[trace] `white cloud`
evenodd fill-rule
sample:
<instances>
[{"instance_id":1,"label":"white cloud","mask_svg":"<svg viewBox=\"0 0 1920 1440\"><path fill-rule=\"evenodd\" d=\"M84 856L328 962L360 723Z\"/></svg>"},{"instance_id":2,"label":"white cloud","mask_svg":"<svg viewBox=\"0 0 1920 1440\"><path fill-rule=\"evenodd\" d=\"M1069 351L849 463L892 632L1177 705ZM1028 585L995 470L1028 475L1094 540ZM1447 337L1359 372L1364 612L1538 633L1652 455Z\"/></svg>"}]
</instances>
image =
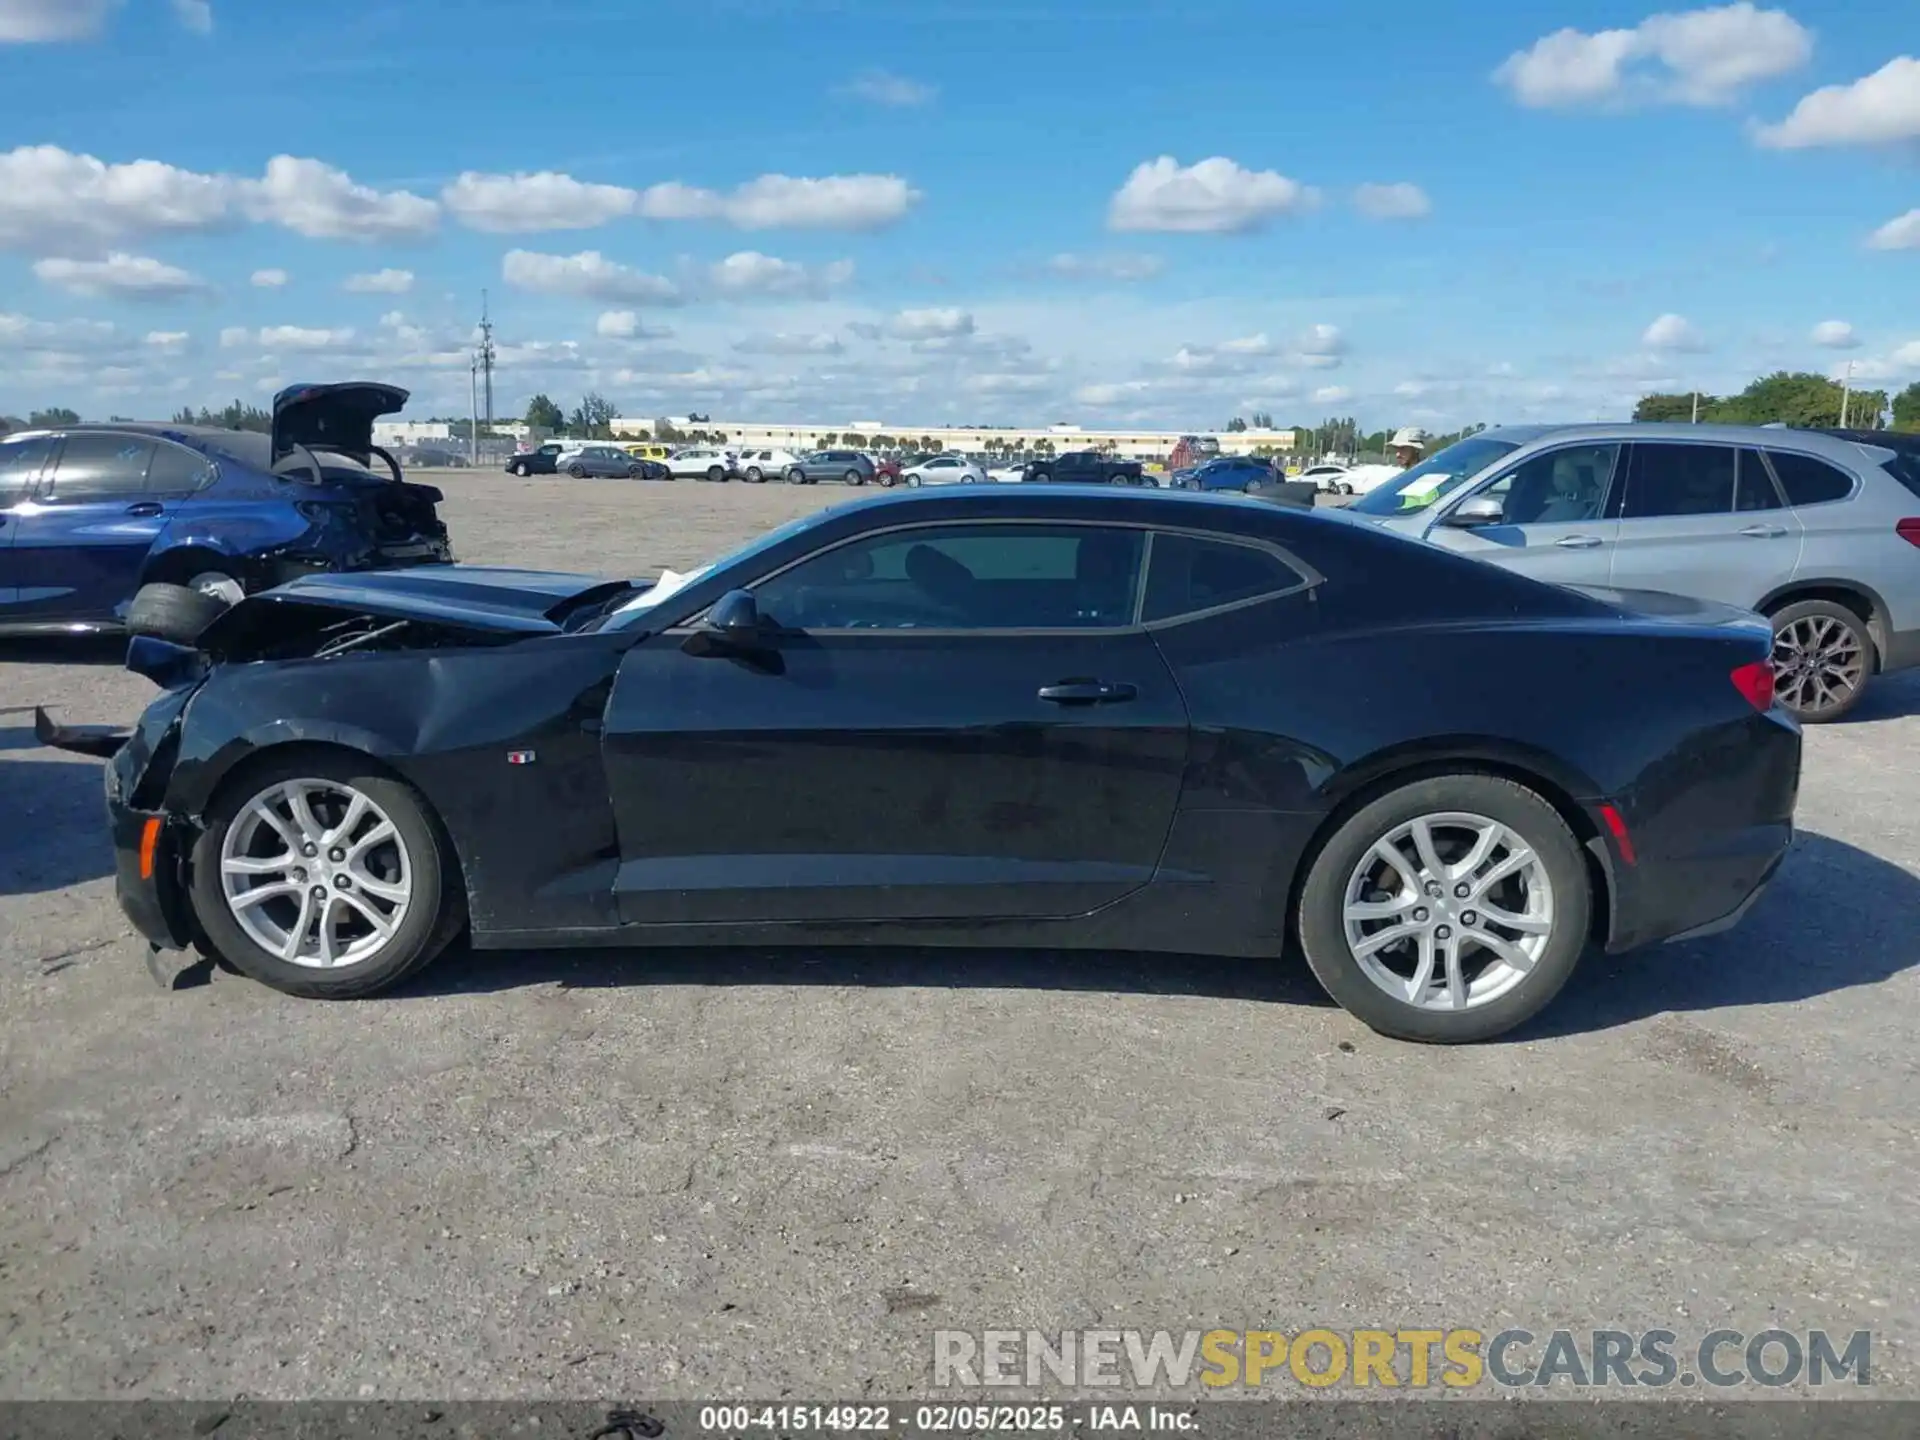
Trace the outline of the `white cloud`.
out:
<instances>
[{"instance_id":1,"label":"white cloud","mask_svg":"<svg viewBox=\"0 0 1920 1440\"><path fill-rule=\"evenodd\" d=\"M285 286L288 282L289 276L287 270L276 268L264 268L253 271L249 282L257 288L277 288Z\"/></svg>"},{"instance_id":2,"label":"white cloud","mask_svg":"<svg viewBox=\"0 0 1920 1440\"><path fill-rule=\"evenodd\" d=\"M1311 208L1317 201L1317 192L1273 171L1251 171L1224 157L1211 157L1184 168L1171 155L1139 164L1109 203L1109 227L1114 230L1195 233L1235 233L1256 230L1275 217Z\"/></svg>"},{"instance_id":3,"label":"white cloud","mask_svg":"<svg viewBox=\"0 0 1920 1440\"><path fill-rule=\"evenodd\" d=\"M145 345L166 354L179 354L185 349L190 339L189 333L182 331L150 331L144 338Z\"/></svg>"},{"instance_id":4,"label":"white cloud","mask_svg":"<svg viewBox=\"0 0 1920 1440\"><path fill-rule=\"evenodd\" d=\"M252 342L253 332L246 327L230 326L222 329L219 334L219 343L222 348L235 348Z\"/></svg>"},{"instance_id":5,"label":"white cloud","mask_svg":"<svg viewBox=\"0 0 1920 1440\"><path fill-rule=\"evenodd\" d=\"M843 352L844 346L839 338L829 332L796 334L780 333L749 337L738 342L734 348L742 352L794 356L817 355L836 355Z\"/></svg>"},{"instance_id":6,"label":"white cloud","mask_svg":"<svg viewBox=\"0 0 1920 1440\"><path fill-rule=\"evenodd\" d=\"M892 318L887 328L894 335L908 340L947 339L969 335L975 332L975 320L970 312L959 308L936 307L928 308L903 309Z\"/></svg>"},{"instance_id":7,"label":"white cloud","mask_svg":"<svg viewBox=\"0 0 1920 1440\"><path fill-rule=\"evenodd\" d=\"M865 231L881 229L900 221L921 198L921 193L896 176L863 174L809 178L769 173L724 194L671 181L652 186L638 195L635 213L653 220L720 220L742 229L807 228Z\"/></svg>"},{"instance_id":8,"label":"white cloud","mask_svg":"<svg viewBox=\"0 0 1920 1440\"><path fill-rule=\"evenodd\" d=\"M507 284L530 292L614 302L672 304L683 299L679 287L664 277L648 274L609 260L598 251L585 251L568 257L516 249L508 252L502 261L502 275Z\"/></svg>"},{"instance_id":9,"label":"white cloud","mask_svg":"<svg viewBox=\"0 0 1920 1440\"><path fill-rule=\"evenodd\" d=\"M1431 215L1432 203L1427 194L1418 186L1409 182L1363 184L1357 187L1354 196L1355 207L1364 215L1375 220L1418 219Z\"/></svg>"},{"instance_id":10,"label":"white cloud","mask_svg":"<svg viewBox=\"0 0 1920 1440\"><path fill-rule=\"evenodd\" d=\"M639 192L625 187L579 181L571 176L553 172L490 174L470 171L463 173L440 192L444 207L468 228L491 233L520 233L591 228L634 213L639 205Z\"/></svg>"},{"instance_id":11,"label":"white cloud","mask_svg":"<svg viewBox=\"0 0 1920 1440\"><path fill-rule=\"evenodd\" d=\"M1881 69L1850 84L1825 86L1804 96L1783 121L1756 130L1757 142L1770 148L1793 149L1828 146L1885 145L1920 140L1920 58L1902 56L1889 61Z\"/></svg>"},{"instance_id":12,"label":"white cloud","mask_svg":"<svg viewBox=\"0 0 1920 1440\"><path fill-rule=\"evenodd\" d=\"M227 222L232 186L225 177L200 174L148 159L113 165L51 145L23 146L0 155L0 247L44 253L67 248L97 249L111 242L164 233L210 230Z\"/></svg>"},{"instance_id":13,"label":"white cloud","mask_svg":"<svg viewBox=\"0 0 1920 1440\"><path fill-rule=\"evenodd\" d=\"M1323 404L1342 404L1351 398L1351 390L1340 386L1327 386L1318 388L1312 392L1312 398L1315 402Z\"/></svg>"},{"instance_id":14,"label":"white cloud","mask_svg":"<svg viewBox=\"0 0 1920 1440\"><path fill-rule=\"evenodd\" d=\"M414 285L415 275L411 270L386 268L378 271L350 275L343 283L342 288L349 293L398 295L408 293Z\"/></svg>"},{"instance_id":15,"label":"white cloud","mask_svg":"<svg viewBox=\"0 0 1920 1440\"><path fill-rule=\"evenodd\" d=\"M1905 343L1894 350L1890 358L1893 364L1907 370L1920 369L1920 339Z\"/></svg>"},{"instance_id":16,"label":"white cloud","mask_svg":"<svg viewBox=\"0 0 1920 1440\"><path fill-rule=\"evenodd\" d=\"M109 13L118 7L120 0L0 0L0 43L36 43L90 38L100 32Z\"/></svg>"},{"instance_id":17,"label":"white cloud","mask_svg":"<svg viewBox=\"0 0 1920 1440\"><path fill-rule=\"evenodd\" d=\"M345 345L353 340L356 332L350 328L310 328L288 325L262 327L257 333L257 343L267 350L321 350Z\"/></svg>"},{"instance_id":18,"label":"white cloud","mask_svg":"<svg viewBox=\"0 0 1920 1440\"><path fill-rule=\"evenodd\" d=\"M853 261L847 260L835 261L823 266L813 267L752 251L742 251L729 256L711 266L707 273L708 282L721 294L734 297L754 295L817 295L850 281L854 272Z\"/></svg>"},{"instance_id":19,"label":"white cloud","mask_svg":"<svg viewBox=\"0 0 1920 1440\"><path fill-rule=\"evenodd\" d=\"M1150 389L1150 381L1136 380L1132 381L1092 384L1081 387L1073 393L1073 399L1083 405L1100 408L1110 407L1137 397Z\"/></svg>"},{"instance_id":20,"label":"white cloud","mask_svg":"<svg viewBox=\"0 0 1920 1440\"><path fill-rule=\"evenodd\" d=\"M1677 314L1668 313L1660 316L1647 327L1642 336L1642 343L1650 349L1664 351L1701 351L1707 348L1704 336L1692 322Z\"/></svg>"},{"instance_id":21,"label":"white cloud","mask_svg":"<svg viewBox=\"0 0 1920 1440\"><path fill-rule=\"evenodd\" d=\"M892 108L913 108L931 103L938 95L937 87L882 70L873 70L864 73L845 86L839 87L837 93Z\"/></svg>"},{"instance_id":22,"label":"white cloud","mask_svg":"<svg viewBox=\"0 0 1920 1440\"><path fill-rule=\"evenodd\" d=\"M596 333L602 337L622 339L632 338L640 334L644 328L636 312L629 310L611 310L600 313L596 322Z\"/></svg>"},{"instance_id":23,"label":"white cloud","mask_svg":"<svg viewBox=\"0 0 1920 1440\"><path fill-rule=\"evenodd\" d=\"M211 34L214 22L210 0L172 0L172 7L178 22L186 28L200 34Z\"/></svg>"},{"instance_id":24,"label":"white cloud","mask_svg":"<svg viewBox=\"0 0 1920 1440\"><path fill-rule=\"evenodd\" d=\"M1869 248L1884 250L1920 249L1920 208L1916 208L1882 225L1871 234L1866 242Z\"/></svg>"},{"instance_id":25,"label":"white cloud","mask_svg":"<svg viewBox=\"0 0 1920 1440\"><path fill-rule=\"evenodd\" d=\"M1859 347L1860 342L1851 324L1843 321L1828 320L1814 326L1810 336L1813 343L1826 348L1847 349Z\"/></svg>"},{"instance_id":26,"label":"white cloud","mask_svg":"<svg viewBox=\"0 0 1920 1440\"><path fill-rule=\"evenodd\" d=\"M154 300L171 298L207 290L206 283L183 269L150 258L115 251L102 260L40 259L33 264L34 275L43 283L83 296Z\"/></svg>"},{"instance_id":27,"label":"white cloud","mask_svg":"<svg viewBox=\"0 0 1920 1440\"><path fill-rule=\"evenodd\" d=\"M261 180L244 182L243 203L254 219L272 222L309 238L368 240L413 238L433 232L440 216L438 203L404 191L381 192L353 181L347 173L318 160L279 155L270 159Z\"/></svg>"},{"instance_id":28,"label":"white cloud","mask_svg":"<svg viewBox=\"0 0 1920 1440\"><path fill-rule=\"evenodd\" d=\"M1048 271L1063 278L1123 281L1140 281L1155 277L1165 269L1165 262L1161 257L1147 254L1121 252L1100 254L1059 253L1050 258L1046 266Z\"/></svg>"},{"instance_id":29,"label":"white cloud","mask_svg":"<svg viewBox=\"0 0 1920 1440\"><path fill-rule=\"evenodd\" d=\"M1342 332L1332 324L1320 323L1310 326L1295 343L1295 360L1312 368L1338 368L1349 346Z\"/></svg>"},{"instance_id":30,"label":"white cloud","mask_svg":"<svg viewBox=\"0 0 1920 1440\"><path fill-rule=\"evenodd\" d=\"M1513 53L1494 73L1494 79L1508 88L1519 103L1535 108L1561 108L1637 99L1702 106L1726 104L1751 85L1804 66L1812 54L1813 35L1783 10L1762 10L1747 0L1725 6L1651 16L1633 28L1586 33L1568 27L1542 38L1528 49Z\"/></svg>"}]
</instances>

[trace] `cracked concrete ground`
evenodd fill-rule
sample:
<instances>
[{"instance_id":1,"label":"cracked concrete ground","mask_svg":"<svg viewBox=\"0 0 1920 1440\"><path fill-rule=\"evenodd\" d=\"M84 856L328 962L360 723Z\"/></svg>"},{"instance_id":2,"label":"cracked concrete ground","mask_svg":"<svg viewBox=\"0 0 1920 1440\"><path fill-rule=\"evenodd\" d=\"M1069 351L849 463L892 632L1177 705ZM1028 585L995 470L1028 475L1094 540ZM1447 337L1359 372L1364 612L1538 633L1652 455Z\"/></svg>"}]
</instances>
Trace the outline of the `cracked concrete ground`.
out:
<instances>
[{"instance_id":1,"label":"cracked concrete ground","mask_svg":"<svg viewBox=\"0 0 1920 1440\"><path fill-rule=\"evenodd\" d=\"M1918 1394L1920 1214L1911 1188L1920 1077L1912 1036L1920 973L1920 678L1886 682L1850 723L1810 732L1797 852L1749 923L1729 936L1620 960L1592 959L1543 1020L1508 1043L1447 1051L1379 1040L1330 1007L1298 967L1120 955L750 953L452 954L397 996L347 1006L297 1002L226 975L195 991L159 992L112 902L96 764L36 748L25 707L41 702L78 721L129 719L150 692L106 646L10 644L0 661L0 1398L917 1396L927 1389L934 1328L1475 1326L1873 1330L1876 1392ZM845 493L831 488L585 483L451 474L446 508L464 559L631 573L677 565Z\"/></svg>"}]
</instances>

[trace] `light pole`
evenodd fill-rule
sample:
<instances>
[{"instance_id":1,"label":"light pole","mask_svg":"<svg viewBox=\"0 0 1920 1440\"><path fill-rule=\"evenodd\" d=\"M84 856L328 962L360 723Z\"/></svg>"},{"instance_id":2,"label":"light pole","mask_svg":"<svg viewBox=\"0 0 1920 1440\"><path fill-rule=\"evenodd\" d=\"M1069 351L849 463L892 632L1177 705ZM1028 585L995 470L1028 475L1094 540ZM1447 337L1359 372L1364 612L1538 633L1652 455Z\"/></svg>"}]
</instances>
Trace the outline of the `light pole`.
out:
<instances>
[{"instance_id":1,"label":"light pole","mask_svg":"<svg viewBox=\"0 0 1920 1440\"><path fill-rule=\"evenodd\" d=\"M470 464L477 467L478 463L478 436L479 420L478 379L480 362L477 356L470 362Z\"/></svg>"},{"instance_id":2,"label":"light pole","mask_svg":"<svg viewBox=\"0 0 1920 1440\"><path fill-rule=\"evenodd\" d=\"M1840 411L1839 428L1843 429L1847 428L1850 393L1850 380L1854 362L1848 361L1846 367L1843 380Z\"/></svg>"}]
</instances>

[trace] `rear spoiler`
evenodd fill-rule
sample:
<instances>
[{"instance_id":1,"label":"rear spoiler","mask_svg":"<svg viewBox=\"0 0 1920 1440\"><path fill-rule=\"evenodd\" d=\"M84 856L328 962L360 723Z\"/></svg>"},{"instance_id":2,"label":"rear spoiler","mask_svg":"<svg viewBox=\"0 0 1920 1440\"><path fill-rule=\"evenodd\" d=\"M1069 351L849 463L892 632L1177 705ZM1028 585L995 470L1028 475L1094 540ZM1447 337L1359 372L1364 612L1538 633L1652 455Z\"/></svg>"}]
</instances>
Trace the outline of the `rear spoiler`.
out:
<instances>
[{"instance_id":1,"label":"rear spoiler","mask_svg":"<svg viewBox=\"0 0 1920 1440\"><path fill-rule=\"evenodd\" d=\"M112 758L132 736L132 730L100 725L62 725L53 720L43 707L34 707L34 734L40 745L97 758Z\"/></svg>"}]
</instances>

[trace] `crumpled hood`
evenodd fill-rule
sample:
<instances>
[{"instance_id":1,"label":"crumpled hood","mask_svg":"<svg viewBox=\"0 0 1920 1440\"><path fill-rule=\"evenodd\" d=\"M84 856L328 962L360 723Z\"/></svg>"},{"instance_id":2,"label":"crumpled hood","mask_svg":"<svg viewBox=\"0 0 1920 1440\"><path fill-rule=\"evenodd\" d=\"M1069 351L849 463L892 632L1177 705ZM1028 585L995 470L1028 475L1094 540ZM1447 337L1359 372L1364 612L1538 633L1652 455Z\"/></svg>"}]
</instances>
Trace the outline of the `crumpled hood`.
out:
<instances>
[{"instance_id":1,"label":"crumpled hood","mask_svg":"<svg viewBox=\"0 0 1920 1440\"><path fill-rule=\"evenodd\" d=\"M633 589L631 582L568 573L466 565L429 565L388 571L313 574L244 599L214 620L198 638L198 647L210 653L227 653L276 628L276 616L319 609L386 619L421 621L463 629L526 635L557 633L568 612Z\"/></svg>"}]
</instances>

